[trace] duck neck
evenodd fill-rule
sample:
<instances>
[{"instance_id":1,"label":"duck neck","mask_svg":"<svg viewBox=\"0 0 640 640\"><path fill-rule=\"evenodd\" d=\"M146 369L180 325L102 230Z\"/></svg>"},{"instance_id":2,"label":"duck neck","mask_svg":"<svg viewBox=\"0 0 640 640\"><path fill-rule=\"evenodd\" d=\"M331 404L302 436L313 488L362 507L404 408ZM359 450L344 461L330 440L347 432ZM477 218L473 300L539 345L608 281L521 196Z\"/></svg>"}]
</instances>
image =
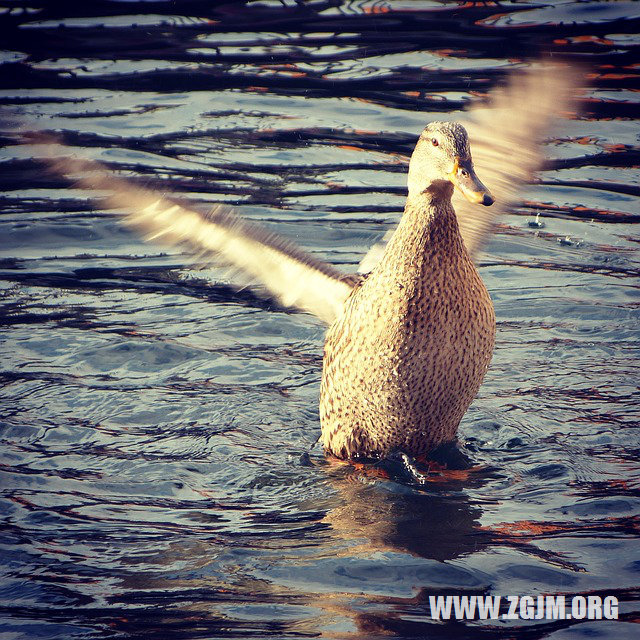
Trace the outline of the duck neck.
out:
<instances>
[{"instance_id":1,"label":"duck neck","mask_svg":"<svg viewBox=\"0 0 640 640\"><path fill-rule=\"evenodd\" d=\"M391 239L379 266L381 271L390 271L397 275L400 270L410 276L430 268L440 268L447 262L454 262L461 259L465 251L456 216L451 203L452 187L448 182L449 188L428 190L418 194L410 194L407 200L403 216L396 231Z\"/></svg>"}]
</instances>

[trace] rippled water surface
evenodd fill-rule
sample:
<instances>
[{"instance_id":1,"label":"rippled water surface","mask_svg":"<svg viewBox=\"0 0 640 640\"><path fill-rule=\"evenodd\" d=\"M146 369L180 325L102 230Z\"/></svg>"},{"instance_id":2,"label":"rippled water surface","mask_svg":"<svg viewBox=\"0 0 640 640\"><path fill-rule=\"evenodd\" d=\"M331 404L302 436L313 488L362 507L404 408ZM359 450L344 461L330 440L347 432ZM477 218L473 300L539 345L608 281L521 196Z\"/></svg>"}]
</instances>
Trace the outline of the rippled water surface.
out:
<instances>
[{"instance_id":1,"label":"rippled water surface","mask_svg":"<svg viewBox=\"0 0 640 640\"><path fill-rule=\"evenodd\" d=\"M157 638L636 638L638 614L638 314L640 157L638 119L640 2L479 3L437 2L101 2L90 3L3 2L0 8L0 103L8 116L60 134L67 143L153 188L180 193L200 203L225 201L348 272L353 270L368 247L397 222L404 203L406 163L418 133L429 119L453 118L469 99L483 95L510 70L539 56L581 60L592 85L583 98L581 117L567 115L548 144L549 164L492 240L479 269L494 299L498 321L497 349L485 383L460 428L461 441L484 473L435 475L424 490L385 480L379 474L328 461L313 445L319 434L317 407L324 327L313 316L286 312L246 291L230 288L224 271L198 271L186 255L145 244L76 188L44 173L31 148L4 134L1 169L0 265L2 340L0 638ZM613 594L620 600L620 620L435 622L428 613L430 594Z\"/></svg>"}]
</instances>

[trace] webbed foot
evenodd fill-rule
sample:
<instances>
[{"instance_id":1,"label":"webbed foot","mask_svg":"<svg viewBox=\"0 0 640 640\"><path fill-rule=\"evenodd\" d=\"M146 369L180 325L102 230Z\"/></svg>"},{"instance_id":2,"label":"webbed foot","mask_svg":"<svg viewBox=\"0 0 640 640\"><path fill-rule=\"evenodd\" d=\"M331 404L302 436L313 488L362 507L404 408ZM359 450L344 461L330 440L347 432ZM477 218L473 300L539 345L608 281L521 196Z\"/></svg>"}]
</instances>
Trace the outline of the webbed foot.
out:
<instances>
[{"instance_id":1,"label":"webbed foot","mask_svg":"<svg viewBox=\"0 0 640 640\"><path fill-rule=\"evenodd\" d=\"M446 467L448 470L467 470L473 467L474 464L470 457L460 450L458 442L454 440L440 445L428 453L426 458Z\"/></svg>"},{"instance_id":2,"label":"webbed foot","mask_svg":"<svg viewBox=\"0 0 640 640\"><path fill-rule=\"evenodd\" d=\"M403 482L411 484L425 485L428 481L428 476L429 468L426 469L426 473L420 472L416 459L409 455L401 451L396 451L380 459L375 465L385 470L389 476L397 478Z\"/></svg>"}]
</instances>

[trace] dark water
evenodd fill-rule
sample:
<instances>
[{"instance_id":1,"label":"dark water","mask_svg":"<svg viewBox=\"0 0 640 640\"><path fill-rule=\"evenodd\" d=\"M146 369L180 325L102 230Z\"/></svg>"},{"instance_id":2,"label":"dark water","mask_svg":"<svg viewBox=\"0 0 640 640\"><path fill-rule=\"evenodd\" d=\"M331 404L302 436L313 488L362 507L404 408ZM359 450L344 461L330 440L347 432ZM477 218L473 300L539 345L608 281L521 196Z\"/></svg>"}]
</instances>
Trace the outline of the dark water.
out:
<instances>
[{"instance_id":1,"label":"dark water","mask_svg":"<svg viewBox=\"0 0 640 640\"><path fill-rule=\"evenodd\" d=\"M191 269L186 256L147 246L88 201L88 194L44 174L28 148L4 138L1 171L2 388L0 638L531 638L637 638L638 604L638 314L640 157L638 119L640 2L482 3L428 2L284 2L4 2L1 24L0 104L148 185L202 202L228 202L340 267L352 271L367 247L396 222L402 210L407 155L425 122L453 114L473 95L485 93L511 68L539 55L577 59L588 65L591 83L580 118L563 121L548 148L551 162L496 234L480 267L495 302L498 320L497 351L482 391L460 427L467 452L493 472L431 482L418 490L328 461L315 449L309 466L302 461L319 434L317 407L323 328L311 315L293 314L227 286L220 273ZM620 620L434 622L429 615L430 594L615 595L620 601ZM545 227L529 226L538 213Z\"/></svg>"}]
</instances>

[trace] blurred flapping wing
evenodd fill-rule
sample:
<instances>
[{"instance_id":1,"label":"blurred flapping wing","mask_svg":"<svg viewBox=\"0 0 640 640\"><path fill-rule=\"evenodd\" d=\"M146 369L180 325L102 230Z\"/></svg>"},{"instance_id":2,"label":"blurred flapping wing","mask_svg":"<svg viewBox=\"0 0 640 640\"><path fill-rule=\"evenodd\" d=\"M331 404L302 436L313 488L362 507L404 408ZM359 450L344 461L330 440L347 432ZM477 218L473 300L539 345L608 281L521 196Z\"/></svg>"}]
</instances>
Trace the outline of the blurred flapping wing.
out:
<instances>
[{"instance_id":1,"label":"blurred flapping wing","mask_svg":"<svg viewBox=\"0 0 640 640\"><path fill-rule=\"evenodd\" d=\"M332 266L302 251L289 241L235 215L230 207L220 205L205 214L153 191L138 187L127 180L118 177L97 162L70 157L68 148L41 135L38 142L45 143L46 162L55 173L69 177L83 188L105 192L107 204L120 212L123 222L141 232L145 240L171 246L185 246L196 255L200 264L223 262L242 273L246 284L262 286L284 306L310 312L330 325L341 313L344 302L351 292L353 286Z\"/></svg>"},{"instance_id":2,"label":"blurred flapping wing","mask_svg":"<svg viewBox=\"0 0 640 640\"><path fill-rule=\"evenodd\" d=\"M467 130L476 173L495 198L494 205L487 207L468 202L456 188L452 200L465 244L474 261L491 236L498 218L522 200L522 192L544 160L542 144L553 131L558 118L574 108L576 92L581 73L578 68L556 64L540 64L529 70L520 69L512 73L506 86L492 90L488 102L473 105L459 121ZM391 229L380 243L373 246L360 263L359 273L368 273L379 261L393 232Z\"/></svg>"},{"instance_id":3,"label":"blurred flapping wing","mask_svg":"<svg viewBox=\"0 0 640 640\"><path fill-rule=\"evenodd\" d=\"M492 233L498 217L520 202L525 185L531 181L535 172L541 165L544 159L542 144L552 133L560 116L573 108L579 74L577 69L567 66L544 64L530 70L520 70L511 74L508 85L492 92L488 104L472 106L462 123L468 131L472 156L477 174L496 199L492 207L484 207L468 202L456 189L453 199L453 204L467 249L475 260Z\"/></svg>"}]
</instances>

